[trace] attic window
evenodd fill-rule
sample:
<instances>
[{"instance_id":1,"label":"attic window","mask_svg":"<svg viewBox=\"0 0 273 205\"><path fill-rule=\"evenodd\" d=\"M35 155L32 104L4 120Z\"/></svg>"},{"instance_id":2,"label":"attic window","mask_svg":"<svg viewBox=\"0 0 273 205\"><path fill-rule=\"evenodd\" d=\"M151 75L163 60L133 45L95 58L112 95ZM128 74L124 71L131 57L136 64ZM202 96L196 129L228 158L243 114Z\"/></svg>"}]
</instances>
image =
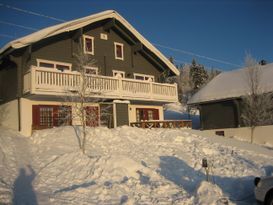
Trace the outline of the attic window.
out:
<instances>
[{"instance_id":1,"label":"attic window","mask_svg":"<svg viewBox=\"0 0 273 205\"><path fill-rule=\"evenodd\" d=\"M115 50L115 59L124 60L124 45L121 43L114 42Z\"/></svg>"},{"instance_id":2,"label":"attic window","mask_svg":"<svg viewBox=\"0 0 273 205\"><path fill-rule=\"evenodd\" d=\"M83 35L83 41L84 49L84 53L94 55L94 37L85 35Z\"/></svg>"},{"instance_id":3,"label":"attic window","mask_svg":"<svg viewBox=\"0 0 273 205\"><path fill-rule=\"evenodd\" d=\"M68 63L61 62L55 61L45 60L41 59L37 59L37 66L43 68L50 68L60 70L62 71L67 70L71 70L72 64Z\"/></svg>"}]
</instances>

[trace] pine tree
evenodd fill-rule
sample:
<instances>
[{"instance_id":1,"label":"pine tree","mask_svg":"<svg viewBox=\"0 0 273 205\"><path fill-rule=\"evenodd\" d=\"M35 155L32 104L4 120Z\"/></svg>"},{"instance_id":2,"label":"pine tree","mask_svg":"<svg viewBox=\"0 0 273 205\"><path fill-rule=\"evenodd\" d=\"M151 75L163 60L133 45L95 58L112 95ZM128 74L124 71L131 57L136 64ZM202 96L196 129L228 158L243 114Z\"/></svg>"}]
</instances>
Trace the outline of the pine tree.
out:
<instances>
[{"instance_id":1,"label":"pine tree","mask_svg":"<svg viewBox=\"0 0 273 205\"><path fill-rule=\"evenodd\" d=\"M190 68L190 75L193 87L193 91L194 93L198 91L205 83L206 85L206 83L208 79L208 74L203 65L197 63L195 59L193 59Z\"/></svg>"}]
</instances>

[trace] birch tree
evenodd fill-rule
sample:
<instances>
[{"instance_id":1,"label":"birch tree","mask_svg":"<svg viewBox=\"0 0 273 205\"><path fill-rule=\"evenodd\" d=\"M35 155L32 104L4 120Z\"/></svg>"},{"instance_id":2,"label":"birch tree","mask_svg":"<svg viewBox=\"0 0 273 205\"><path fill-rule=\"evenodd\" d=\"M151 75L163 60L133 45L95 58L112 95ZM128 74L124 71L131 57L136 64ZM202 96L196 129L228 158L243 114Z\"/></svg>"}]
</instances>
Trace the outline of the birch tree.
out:
<instances>
[{"instance_id":1,"label":"birch tree","mask_svg":"<svg viewBox=\"0 0 273 205\"><path fill-rule=\"evenodd\" d=\"M262 81L263 70L262 66L257 63L250 55L246 55L245 62L246 66L244 79L246 83L248 92L243 98L243 106L242 113L241 117L243 122L246 126L250 127L251 132L250 140L252 144L254 139L253 139L255 128L259 126L272 124L273 120L272 109L273 109L272 104L272 93L266 93L263 89L261 85Z\"/></svg>"},{"instance_id":2,"label":"birch tree","mask_svg":"<svg viewBox=\"0 0 273 205\"><path fill-rule=\"evenodd\" d=\"M99 110L97 109L87 109L87 104L92 103L97 103L102 92L102 80L94 76L88 75L87 72L88 67L96 67L96 61L86 54L84 52L81 45L79 45L77 53L73 54L75 61L75 69L77 77L75 81L76 85L72 86L73 87L68 88L68 94L65 99L66 103L72 107L72 114L70 117L78 123L81 129L76 130L76 134L78 138L80 148L84 154L86 150L87 124L86 122L91 122L96 120Z\"/></svg>"}]
</instances>

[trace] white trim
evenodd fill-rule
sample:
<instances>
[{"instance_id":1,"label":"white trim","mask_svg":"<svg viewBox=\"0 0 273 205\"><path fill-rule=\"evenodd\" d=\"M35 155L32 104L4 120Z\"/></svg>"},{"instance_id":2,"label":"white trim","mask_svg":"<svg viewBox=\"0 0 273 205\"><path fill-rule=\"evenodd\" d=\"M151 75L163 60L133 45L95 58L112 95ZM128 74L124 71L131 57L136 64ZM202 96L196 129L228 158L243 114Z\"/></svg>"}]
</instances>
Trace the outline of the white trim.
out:
<instances>
[{"instance_id":1,"label":"white trim","mask_svg":"<svg viewBox=\"0 0 273 205\"><path fill-rule=\"evenodd\" d=\"M36 59L37 63L37 67L42 68L44 68L51 69L47 67L40 66L40 63L52 64L53 65L53 69L59 70L61 70L57 68L57 65L65 66L69 67L69 71L71 71L72 65L71 63L67 63L58 61L47 60L41 59Z\"/></svg>"},{"instance_id":2,"label":"white trim","mask_svg":"<svg viewBox=\"0 0 273 205\"><path fill-rule=\"evenodd\" d=\"M155 80L155 77L153 75L149 75L137 73L132 74L134 75L134 79L139 80L141 79L136 79L136 76L139 76L144 78L143 80L146 81L150 81L148 80L150 79L146 80L145 79L145 77L150 78L151 78L152 82L156 81Z\"/></svg>"},{"instance_id":3,"label":"white trim","mask_svg":"<svg viewBox=\"0 0 273 205\"><path fill-rule=\"evenodd\" d=\"M49 37L57 35L61 33L72 31L83 27L92 23L100 21L105 19L114 18L126 27L131 33L135 35L135 37L164 62L169 68L171 70L177 75L179 75L179 71L161 52L146 39L128 22L114 10L108 10L102 12L85 17L63 23L43 29L21 38L12 41L7 44L0 50L0 55L10 47L16 49L24 47L41 40Z\"/></svg>"},{"instance_id":4,"label":"white trim","mask_svg":"<svg viewBox=\"0 0 273 205\"><path fill-rule=\"evenodd\" d=\"M130 104L130 101L128 100L113 100L113 103L126 104Z\"/></svg>"},{"instance_id":5,"label":"white trim","mask_svg":"<svg viewBox=\"0 0 273 205\"><path fill-rule=\"evenodd\" d=\"M117 120L116 107L116 103L113 103L113 119L114 125L113 125L115 129L117 126Z\"/></svg>"},{"instance_id":6,"label":"white trim","mask_svg":"<svg viewBox=\"0 0 273 205\"><path fill-rule=\"evenodd\" d=\"M83 46L84 52L85 54L89 54L94 55L94 37L92 36L87 35L83 35ZM86 39L90 39L92 42L92 51L91 52L86 50Z\"/></svg>"},{"instance_id":7,"label":"white trim","mask_svg":"<svg viewBox=\"0 0 273 205\"><path fill-rule=\"evenodd\" d=\"M121 77L124 78L125 78L125 72L123 71L116 70L112 70L113 76L114 77L118 77L117 74L121 74Z\"/></svg>"},{"instance_id":8,"label":"white trim","mask_svg":"<svg viewBox=\"0 0 273 205\"><path fill-rule=\"evenodd\" d=\"M116 42L114 42L114 47L115 59L122 60L124 60L124 44ZM122 57L118 57L117 54L117 46L121 46L121 51Z\"/></svg>"},{"instance_id":9,"label":"white trim","mask_svg":"<svg viewBox=\"0 0 273 205\"><path fill-rule=\"evenodd\" d=\"M95 70L95 76L96 75L98 75L98 67L86 66L84 66L86 70L90 69L91 70ZM89 75L88 73L85 74ZM92 75L91 73L90 76L91 75ZM93 75L94 75L94 74L93 74Z\"/></svg>"}]
</instances>

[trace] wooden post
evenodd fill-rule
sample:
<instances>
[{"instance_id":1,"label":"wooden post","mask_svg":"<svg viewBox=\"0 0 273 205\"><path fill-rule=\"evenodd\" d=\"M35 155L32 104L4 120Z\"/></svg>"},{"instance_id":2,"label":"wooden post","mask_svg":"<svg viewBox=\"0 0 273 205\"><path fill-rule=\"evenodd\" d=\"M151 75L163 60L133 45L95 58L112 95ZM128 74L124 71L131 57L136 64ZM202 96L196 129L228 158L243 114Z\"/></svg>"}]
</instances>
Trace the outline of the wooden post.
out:
<instances>
[{"instance_id":1,"label":"wooden post","mask_svg":"<svg viewBox=\"0 0 273 205\"><path fill-rule=\"evenodd\" d=\"M31 80L30 85L30 90L31 92L29 93L33 94L35 92L36 84L36 77L35 79L36 75L36 68L32 66L31 69L30 73L31 71L31 77L30 82Z\"/></svg>"},{"instance_id":2,"label":"wooden post","mask_svg":"<svg viewBox=\"0 0 273 205\"><path fill-rule=\"evenodd\" d=\"M153 84L151 80L150 83L150 98L153 99Z\"/></svg>"}]
</instances>

